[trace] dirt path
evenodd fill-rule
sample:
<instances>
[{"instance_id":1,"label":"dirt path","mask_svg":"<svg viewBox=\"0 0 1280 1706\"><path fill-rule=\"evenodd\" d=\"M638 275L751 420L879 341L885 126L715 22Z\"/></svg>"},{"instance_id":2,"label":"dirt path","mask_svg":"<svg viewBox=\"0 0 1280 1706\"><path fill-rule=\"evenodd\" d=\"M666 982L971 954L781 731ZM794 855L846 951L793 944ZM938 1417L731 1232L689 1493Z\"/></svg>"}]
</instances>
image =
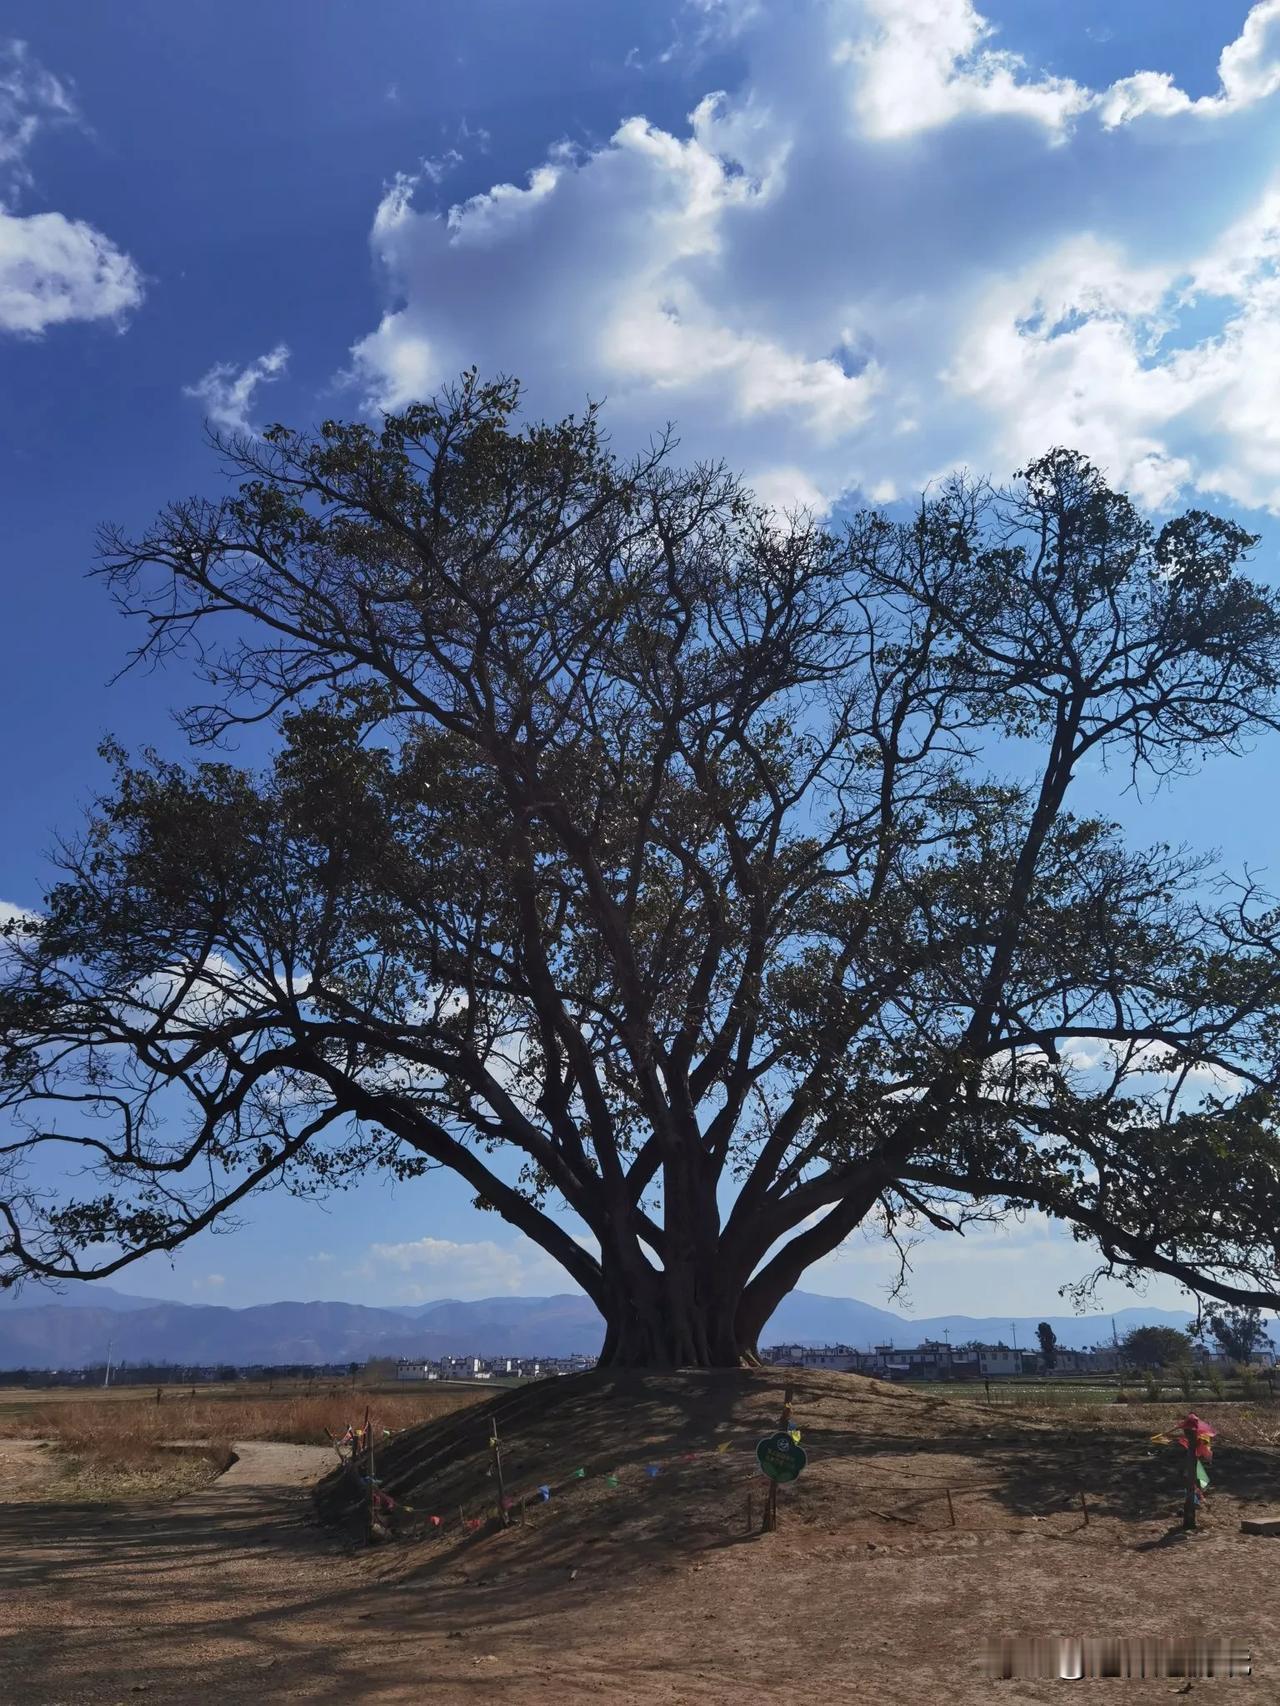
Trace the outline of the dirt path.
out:
<instances>
[{"instance_id":1,"label":"dirt path","mask_svg":"<svg viewBox=\"0 0 1280 1706\"><path fill-rule=\"evenodd\" d=\"M748 1706L810 1698L859 1706L1061 1701L1060 1683L988 1683L977 1662L985 1637L1007 1633L1181 1636L1201 1632L1241 1638L1253 1651L1255 1682L1237 1685L1241 1698L1280 1699L1280 1610L1271 1589L1280 1543L1239 1536L1241 1506L1220 1498L1210 1528L1187 1545L1165 1542L1168 1522L1096 1515L1088 1528L1066 1509L1047 1519L968 1499L955 1529L920 1504L915 1522L851 1518L839 1507L839 1465L829 1460L827 1493L784 1505L782 1531L763 1538L727 1521L720 1539L684 1545L675 1476L660 1530L642 1547L604 1522L581 1527L549 1505L541 1527L351 1553L312 1521L309 1484L332 1456L311 1448L242 1444L238 1463L217 1483L166 1508L68 1506L50 1502L0 1503L0 1702L37 1706L102 1706L109 1702L318 1702L327 1706L624 1702L631 1706ZM1076 1683L1073 1701L1166 1701L1182 1685L1169 1681ZM958 1480L964 1464L936 1454L925 1467ZM885 1483L906 1469L886 1462Z\"/></svg>"}]
</instances>

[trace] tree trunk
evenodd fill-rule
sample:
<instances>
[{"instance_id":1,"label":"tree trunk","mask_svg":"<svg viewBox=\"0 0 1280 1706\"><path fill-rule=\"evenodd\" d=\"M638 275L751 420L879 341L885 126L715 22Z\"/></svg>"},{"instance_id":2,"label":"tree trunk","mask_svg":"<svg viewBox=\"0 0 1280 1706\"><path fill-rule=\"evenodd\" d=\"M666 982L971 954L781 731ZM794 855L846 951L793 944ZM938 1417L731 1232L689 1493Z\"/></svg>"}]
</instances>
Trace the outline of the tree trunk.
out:
<instances>
[{"instance_id":1,"label":"tree trunk","mask_svg":"<svg viewBox=\"0 0 1280 1706\"><path fill-rule=\"evenodd\" d=\"M759 1362L755 1345L740 1342L736 1328L738 1296L699 1299L680 1277L657 1272L645 1296L614 1289L605 1299L606 1334L598 1365L622 1369L715 1368L753 1366Z\"/></svg>"}]
</instances>

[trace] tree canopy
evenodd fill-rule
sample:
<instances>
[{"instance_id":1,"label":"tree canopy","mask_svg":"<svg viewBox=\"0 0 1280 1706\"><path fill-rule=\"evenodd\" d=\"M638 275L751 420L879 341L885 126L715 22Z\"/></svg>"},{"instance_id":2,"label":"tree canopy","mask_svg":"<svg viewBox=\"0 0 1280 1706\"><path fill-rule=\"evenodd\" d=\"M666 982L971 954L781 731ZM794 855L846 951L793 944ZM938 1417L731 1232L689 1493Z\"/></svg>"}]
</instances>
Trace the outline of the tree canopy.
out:
<instances>
[{"instance_id":1,"label":"tree canopy","mask_svg":"<svg viewBox=\"0 0 1280 1706\"><path fill-rule=\"evenodd\" d=\"M1256 540L1232 522L1195 510L1155 527L1080 454L1055 449L1002 487L957 475L901 519L865 510L838 527L764 510L723 467L676 468L668 441L629 463L611 453L595 415L520 427L516 386L467 376L456 389L384 420L221 442L233 489L172 504L141 538L107 532L100 573L143 630L137 657L194 656L211 693L183 719L197 750L182 764L108 749L116 780L69 844L40 918L9 926L0 971L0 1087L10 1126L0 1148L1 1279L101 1276L184 1241L272 1184L303 1193L339 1187L375 1168L414 1178L445 1167L557 1261L603 1310L606 1362L719 1364L753 1357L760 1328L805 1269L864 1224L895 1237L1024 1209L1063 1219L1112 1274L1164 1273L1222 1302L1276 1301L1280 1157L1272 1117L1278 1065L1276 907L1249 879L1230 887L1187 848L1128 846L1115 825L1067 804L1083 765L1116 767L1136 784L1172 781L1276 724L1280 601L1242 567ZM240 725L276 726L275 759L255 773L217 749Z\"/></svg>"},{"instance_id":2,"label":"tree canopy","mask_svg":"<svg viewBox=\"0 0 1280 1706\"><path fill-rule=\"evenodd\" d=\"M1208 1310L1200 1329L1215 1342L1221 1355L1235 1362L1246 1364L1251 1361L1255 1353L1271 1342L1263 1321L1261 1311L1255 1307L1219 1310Z\"/></svg>"},{"instance_id":3,"label":"tree canopy","mask_svg":"<svg viewBox=\"0 0 1280 1706\"><path fill-rule=\"evenodd\" d=\"M1129 1363L1140 1368L1177 1367L1189 1363L1192 1347L1190 1335L1180 1330L1163 1326L1152 1325L1134 1328L1127 1333L1120 1347Z\"/></svg>"}]
</instances>

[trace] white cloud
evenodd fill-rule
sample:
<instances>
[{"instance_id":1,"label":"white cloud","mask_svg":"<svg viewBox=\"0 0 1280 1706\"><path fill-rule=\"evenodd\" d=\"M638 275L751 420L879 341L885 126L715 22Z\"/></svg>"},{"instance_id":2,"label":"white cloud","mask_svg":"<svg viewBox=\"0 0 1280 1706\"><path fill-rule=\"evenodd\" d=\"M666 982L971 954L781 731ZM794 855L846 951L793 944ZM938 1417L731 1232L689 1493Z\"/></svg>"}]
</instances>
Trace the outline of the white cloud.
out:
<instances>
[{"instance_id":1,"label":"white cloud","mask_svg":"<svg viewBox=\"0 0 1280 1706\"><path fill-rule=\"evenodd\" d=\"M216 1272L212 1272L193 1278L191 1282L193 1289L197 1291L219 1291L225 1286L226 1282L225 1276Z\"/></svg>"},{"instance_id":2,"label":"white cloud","mask_svg":"<svg viewBox=\"0 0 1280 1706\"><path fill-rule=\"evenodd\" d=\"M775 505L823 510L847 492L888 503L959 463L1000 475L1059 441L1085 450L1152 507L1195 492L1280 511L1280 425L1269 383L1280 354L1280 191L1265 190L1269 135L1198 125L1193 171L1184 148L1157 151L1128 128L1103 123L1107 95L1046 74L993 29L971 0L755 0L700 7L700 25L732 39L747 70L734 92L707 93L677 132L632 115L593 151L555 145L516 183L497 183L440 212L428 171L394 180L377 209L371 241L386 282L387 305L377 326L354 345L351 374L372 409L422 398L470 364L524 378L529 411L548 416L603 397L615 445L630 451L673 420L682 460L722 456ZM1264 0L1222 56L1224 100L1257 107L1270 87L1271 16L1280 0Z\"/></svg>"},{"instance_id":3,"label":"white cloud","mask_svg":"<svg viewBox=\"0 0 1280 1706\"><path fill-rule=\"evenodd\" d=\"M210 425L223 431L249 434L255 430L248 416L258 387L278 380L287 368L290 353L286 344L280 343L270 351L237 370L231 363L216 363L195 384L183 387L183 394L202 402Z\"/></svg>"},{"instance_id":4,"label":"white cloud","mask_svg":"<svg viewBox=\"0 0 1280 1706\"><path fill-rule=\"evenodd\" d=\"M38 338L51 327L74 321L109 321L122 329L126 315L143 300L143 278L134 261L93 225L55 210L24 216L13 208L18 194L33 182L27 158L40 133L55 124L80 122L71 88L33 58L24 42L12 40L0 44L0 332Z\"/></svg>"},{"instance_id":5,"label":"white cloud","mask_svg":"<svg viewBox=\"0 0 1280 1706\"><path fill-rule=\"evenodd\" d=\"M1160 341L1170 324L1167 314L1170 277L1160 269L1135 266L1116 248L1087 237L1073 238L1043 255L1021 275L992 285L979 302L944 375L954 393L976 401L995 424L995 442L1006 466L1039 448L1062 443L1082 447L1143 502L1155 508L1169 504L1192 476L1190 462L1168 450L1168 427L1197 402L1198 388L1184 364L1159 360Z\"/></svg>"},{"instance_id":6,"label":"white cloud","mask_svg":"<svg viewBox=\"0 0 1280 1706\"><path fill-rule=\"evenodd\" d=\"M1071 1313L1071 1305L1057 1290L1079 1280L1098 1263L1091 1246L1078 1244L1061 1224L1036 1211L995 1224L970 1226L963 1235L929 1232L910 1252L911 1271L906 1294L893 1300L889 1294L899 1276L899 1257L894 1245L870 1228L858 1233L812 1267L801 1282L805 1290L821 1295L858 1297L908 1315L929 1316L961 1312L981 1316ZM1185 1294L1175 1281L1154 1275L1140 1297L1117 1282L1100 1287L1092 1309L1122 1308L1141 1303L1164 1309L1186 1306Z\"/></svg>"},{"instance_id":7,"label":"white cloud","mask_svg":"<svg viewBox=\"0 0 1280 1706\"><path fill-rule=\"evenodd\" d=\"M1262 101L1280 89L1280 0L1259 0L1248 12L1239 36L1224 47L1218 61L1220 88L1215 94L1191 99L1166 72L1144 71L1116 82L1100 97L1099 110L1103 125L1113 127L1144 117L1165 118L1187 114L1202 118L1222 117Z\"/></svg>"},{"instance_id":8,"label":"white cloud","mask_svg":"<svg viewBox=\"0 0 1280 1706\"><path fill-rule=\"evenodd\" d=\"M533 1295L577 1289L563 1268L530 1242L503 1244L493 1241L460 1242L425 1236L415 1241L390 1244L374 1243L368 1252L372 1271L392 1269L405 1277L400 1289L402 1302L424 1301L441 1296L469 1298L497 1295Z\"/></svg>"},{"instance_id":9,"label":"white cloud","mask_svg":"<svg viewBox=\"0 0 1280 1706\"><path fill-rule=\"evenodd\" d=\"M79 116L71 88L33 58L25 41L13 39L0 43L0 164L15 185L31 182L26 158L39 133L53 125L78 122Z\"/></svg>"},{"instance_id":10,"label":"white cloud","mask_svg":"<svg viewBox=\"0 0 1280 1706\"><path fill-rule=\"evenodd\" d=\"M91 225L56 212L17 216L0 207L0 330L39 337L51 326L74 321L110 320L121 326L127 313L141 304L143 296L142 278L134 262Z\"/></svg>"},{"instance_id":11,"label":"white cloud","mask_svg":"<svg viewBox=\"0 0 1280 1706\"><path fill-rule=\"evenodd\" d=\"M1031 120L1056 136L1095 101L1091 92L1067 78L1029 74L1023 57L991 45L996 31L969 0L863 0L861 7L850 8L852 32L839 43L836 56L856 73L855 108L866 134L879 139L894 139L950 123L960 117L1010 116Z\"/></svg>"}]
</instances>

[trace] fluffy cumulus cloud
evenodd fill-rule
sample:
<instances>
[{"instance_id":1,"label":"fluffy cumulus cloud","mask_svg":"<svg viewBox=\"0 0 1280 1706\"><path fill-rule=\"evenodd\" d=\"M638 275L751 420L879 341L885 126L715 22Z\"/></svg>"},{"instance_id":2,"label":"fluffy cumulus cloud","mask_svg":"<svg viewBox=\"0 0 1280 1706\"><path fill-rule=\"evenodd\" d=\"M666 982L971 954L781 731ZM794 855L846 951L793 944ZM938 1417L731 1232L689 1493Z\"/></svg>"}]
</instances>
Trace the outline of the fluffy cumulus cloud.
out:
<instances>
[{"instance_id":1,"label":"fluffy cumulus cloud","mask_svg":"<svg viewBox=\"0 0 1280 1706\"><path fill-rule=\"evenodd\" d=\"M946 124L965 116L1013 116L1031 120L1056 134L1093 103L1093 95L1068 78L1030 73L1022 55L994 46L995 31L969 0L864 0L861 6L847 8L849 33L840 40L835 56L853 70L853 103L866 133L885 140Z\"/></svg>"},{"instance_id":2,"label":"fluffy cumulus cloud","mask_svg":"<svg viewBox=\"0 0 1280 1706\"><path fill-rule=\"evenodd\" d=\"M1115 82L1098 101L1103 123L1111 127L1149 115L1157 117L1191 114L1203 119L1221 117L1263 100L1280 89L1280 0L1259 0L1249 11L1239 36L1225 46L1218 61L1219 89L1213 94L1191 99L1166 72L1144 71Z\"/></svg>"},{"instance_id":3,"label":"fluffy cumulus cloud","mask_svg":"<svg viewBox=\"0 0 1280 1706\"><path fill-rule=\"evenodd\" d=\"M403 1302L427 1301L440 1297L474 1298L495 1295L535 1295L577 1290L563 1268L535 1246L524 1242L500 1243L489 1240L466 1242L425 1236L409 1242L372 1244L360 1275L386 1282L390 1278L392 1288Z\"/></svg>"},{"instance_id":4,"label":"fluffy cumulus cloud","mask_svg":"<svg viewBox=\"0 0 1280 1706\"><path fill-rule=\"evenodd\" d=\"M268 352L238 369L231 363L214 364L195 384L184 387L184 394L201 402L209 423L219 430L238 433L253 433L250 414L258 388L279 379L286 370L290 351L282 342Z\"/></svg>"},{"instance_id":5,"label":"fluffy cumulus cloud","mask_svg":"<svg viewBox=\"0 0 1280 1706\"><path fill-rule=\"evenodd\" d=\"M0 331L39 336L51 327L71 321L110 320L118 323L142 301L142 287L136 264L100 232L87 223L53 211L21 216L0 207Z\"/></svg>"},{"instance_id":6,"label":"fluffy cumulus cloud","mask_svg":"<svg viewBox=\"0 0 1280 1706\"><path fill-rule=\"evenodd\" d=\"M55 210L22 215L16 208L21 195L33 182L28 158L41 133L55 126L80 122L71 87L37 62L24 42L0 42L0 332L39 337L51 327L73 321L109 321L119 325L143 301L143 279L134 261L93 225Z\"/></svg>"},{"instance_id":7,"label":"fluffy cumulus cloud","mask_svg":"<svg viewBox=\"0 0 1280 1706\"><path fill-rule=\"evenodd\" d=\"M1085 449L1156 508L1197 492L1280 511L1280 439L1270 398L1277 356L1280 177L1272 187L1280 61L1280 0L1258 0L1235 39L1221 43L1218 93L1192 100L1157 70L1094 90L1037 63L1030 44L997 32L973 0L690 0L691 29L732 39L742 76L731 91L707 90L684 126L670 131L632 113L594 150L554 143L519 182L492 184L449 206L435 171L395 180L378 206L371 239L388 295L381 321L355 344L351 372L369 406L395 407L427 393L471 363L524 378L530 410L547 415L605 397L615 443L636 448L672 419L685 457L724 456L771 502L824 508L849 495L890 502L958 463L999 474L1060 441Z\"/></svg>"}]
</instances>

